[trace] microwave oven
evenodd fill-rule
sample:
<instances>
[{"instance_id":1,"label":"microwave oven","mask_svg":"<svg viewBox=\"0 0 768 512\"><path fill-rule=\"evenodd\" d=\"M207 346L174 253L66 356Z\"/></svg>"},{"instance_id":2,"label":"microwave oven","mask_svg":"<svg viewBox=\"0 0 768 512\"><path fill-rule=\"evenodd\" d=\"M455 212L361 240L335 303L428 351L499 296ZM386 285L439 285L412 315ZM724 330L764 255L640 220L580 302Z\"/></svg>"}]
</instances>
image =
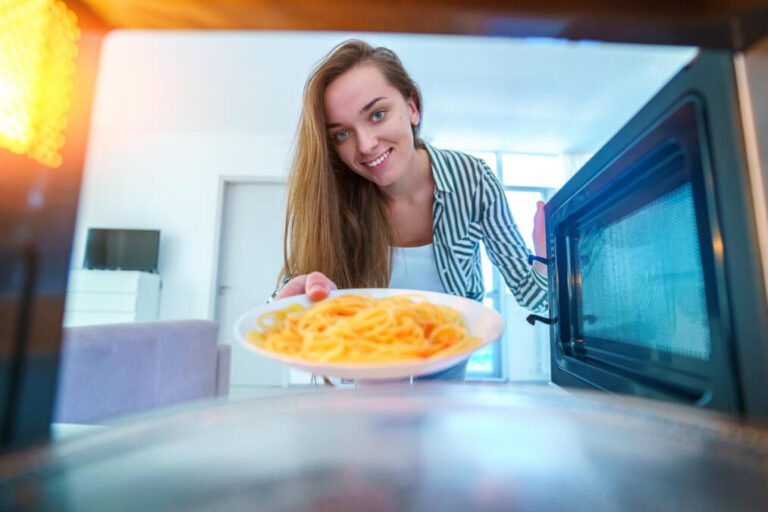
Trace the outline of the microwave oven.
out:
<instances>
[{"instance_id":1,"label":"microwave oven","mask_svg":"<svg viewBox=\"0 0 768 512\"><path fill-rule=\"evenodd\" d=\"M545 207L546 217L550 298L549 319L551 351L551 379L556 385L584 387L674 401L752 416L768 416L768 309L766 305L766 271L765 147L761 163L759 131L768 116L765 101L768 53L764 43L747 55L720 50L704 50L671 80L554 195Z\"/></svg>"}]
</instances>

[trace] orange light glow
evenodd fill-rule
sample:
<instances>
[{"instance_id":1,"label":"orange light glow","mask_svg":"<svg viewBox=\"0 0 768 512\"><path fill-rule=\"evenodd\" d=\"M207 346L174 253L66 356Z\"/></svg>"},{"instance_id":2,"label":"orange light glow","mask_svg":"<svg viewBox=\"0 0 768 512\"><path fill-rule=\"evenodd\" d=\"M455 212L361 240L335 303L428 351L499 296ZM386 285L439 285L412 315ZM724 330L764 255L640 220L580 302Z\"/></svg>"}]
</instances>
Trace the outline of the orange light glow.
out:
<instances>
[{"instance_id":1,"label":"orange light glow","mask_svg":"<svg viewBox=\"0 0 768 512\"><path fill-rule=\"evenodd\" d=\"M25 154L46 166L57 167L63 162L59 151L64 144L63 132L67 122L66 115L69 110L75 59L80 32L76 22L76 16L59 0L0 0L0 146L18 154Z\"/></svg>"},{"instance_id":2,"label":"orange light glow","mask_svg":"<svg viewBox=\"0 0 768 512\"><path fill-rule=\"evenodd\" d=\"M721 237L717 234L712 240L714 253L716 258L722 259L723 255L723 242Z\"/></svg>"}]
</instances>

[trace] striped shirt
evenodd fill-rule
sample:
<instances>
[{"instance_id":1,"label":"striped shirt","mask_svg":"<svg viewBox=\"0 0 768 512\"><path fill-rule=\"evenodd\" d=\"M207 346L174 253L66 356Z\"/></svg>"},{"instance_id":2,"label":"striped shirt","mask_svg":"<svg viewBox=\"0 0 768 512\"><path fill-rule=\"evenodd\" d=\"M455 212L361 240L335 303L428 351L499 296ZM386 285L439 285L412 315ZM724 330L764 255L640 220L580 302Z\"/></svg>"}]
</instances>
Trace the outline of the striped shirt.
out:
<instances>
[{"instance_id":1,"label":"striped shirt","mask_svg":"<svg viewBox=\"0 0 768 512\"><path fill-rule=\"evenodd\" d=\"M482 301L485 292L481 265L480 240L484 242L490 261L498 268L514 297L521 306L536 312L545 311L548 307L548 291L547 278L541 275L527 260L530 252L516 227L500 182L483 160L458 151L437 149L426 143L431 163L435 186L433 206L433 246L438 272L444 288L448 293ZM289 278L284 277L278 289L273 292L272 299Z\"/></svg>"},{"instance_id":2,"label":"striped shirt","mask_svg":"<svg viewBox=\"0 0 768 512\"><path fill-rule=\"evenodd\" d=\"M436 149L427 144L435 185L433 208L433 241L437 266L445 289L451 294L482 300L485 292L481 267L480 241L484 241L489 259L499 270L514 297L521 306L536 312L545 311L548 307L548 295L547 278L541 275L528 261L529 251L514 222L501 183L483 160L457 151Z\"/></svg>"}]
</instances>

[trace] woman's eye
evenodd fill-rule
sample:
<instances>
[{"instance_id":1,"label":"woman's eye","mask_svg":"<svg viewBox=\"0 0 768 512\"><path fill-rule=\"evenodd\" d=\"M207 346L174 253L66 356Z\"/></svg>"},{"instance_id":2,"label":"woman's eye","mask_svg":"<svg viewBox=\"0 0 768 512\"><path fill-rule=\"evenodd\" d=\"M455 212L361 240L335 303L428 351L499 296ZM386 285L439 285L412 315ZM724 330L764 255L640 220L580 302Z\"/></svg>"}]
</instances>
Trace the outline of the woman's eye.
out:
<instances>
[{"instance_id":1,"label":"woman's eye","mask_svg":"<svg viewBox=\"0 0 768 512\"><path fill-rule=\"evenodd\" d=\"M372 114L371 119L374 121L379 121L383 119L386 113L382 110L378 111L377 111Z\"/></svg>"},{"instance_id":2,"label":"woman's eye","mask_svg":"<svg viewBox=\"0 0 768 512\"><path fill-rule=\"evenodd\" d=\"M339 131L334 134L334 138L337 142L341 142L342 141L348 137L349 133L348 131Z\"/></svg>"}]
</instances>

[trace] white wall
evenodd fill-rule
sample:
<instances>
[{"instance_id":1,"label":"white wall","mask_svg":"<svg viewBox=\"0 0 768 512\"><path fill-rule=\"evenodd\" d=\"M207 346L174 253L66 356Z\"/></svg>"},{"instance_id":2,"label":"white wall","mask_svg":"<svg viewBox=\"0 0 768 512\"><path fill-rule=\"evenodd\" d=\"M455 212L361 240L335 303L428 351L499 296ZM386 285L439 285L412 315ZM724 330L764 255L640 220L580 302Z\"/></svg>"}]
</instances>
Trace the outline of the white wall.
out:
<instances>
[{"instance_id":1,"label":"white wall","mask_svg":"<svg viewBox=\"0 0 768 512\"><path fill-rule=\"evenodd\" d=\"M88 227L161 229L159 271L163 279L160 319L210 317L215 243L218 183L221 175L284 176L298 116L302 87L311 68L334 45L349 34L321 33L115 31L104 40L73 252L73 267L81 266ZM422 87L425 97L424 138L473 138L474 149L507 149L592 151L625 122L692 54L692 50L620 45L609 48L558 43L555 49L507 39L378 34L364 39L395 49ZM553 81L558 72L564 80Z\"/></svg>"},{"instance_id":2,"label":"white wall","mask_svg":"<svg viewBox=\"0 0 768 512\"><path fill-rule=\"evenodd\" d=\"M158 270L164 280L159 315L161 319L209 317L218 187L220 175L283 176L297 120L303 82L311 67L338 38L327 35L253 37L243 33L209 33L191 34L130 31L110 33L104 44L73 253L73 266L82 264L87 228L96 226L162 230Z\"/></svg>"}]
</instances>

